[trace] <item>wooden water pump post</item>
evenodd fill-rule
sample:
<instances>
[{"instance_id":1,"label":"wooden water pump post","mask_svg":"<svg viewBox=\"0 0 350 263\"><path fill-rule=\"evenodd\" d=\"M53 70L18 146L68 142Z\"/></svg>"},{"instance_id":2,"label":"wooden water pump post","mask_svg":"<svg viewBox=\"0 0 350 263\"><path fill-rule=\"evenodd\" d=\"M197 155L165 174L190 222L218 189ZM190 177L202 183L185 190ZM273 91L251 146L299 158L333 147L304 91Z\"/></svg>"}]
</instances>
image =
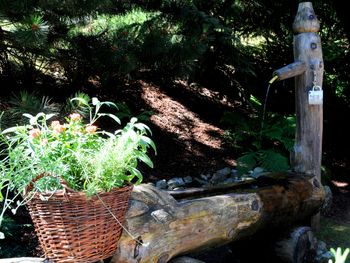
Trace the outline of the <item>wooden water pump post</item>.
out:
<instances>
[{"instance_id":1,"label":"wooden water pump post","mask_svg":"<svg viewBox=\"0 0 350 263\"><path fill-rule=\"evenodd\" d=\"M300 2L298 9L293 25L294 35L294 56L295 62L280 69L273 73L280 80L292 77L295 77L295 94L296 116L296 138L294 149L291 155L291 161L292 169L296 172L309 174L315 176L313 183L320 185L321 179L321 163L322 143L323 121L323 111L322 98L318 104L309 104L309 93L315 86L322 93L322 85L324 66L323 64L321 42L318 32L320 27L311 2ZM312 218L312 225L317 231L319 223L319 215Z\"/></svg>"}]
</instances>

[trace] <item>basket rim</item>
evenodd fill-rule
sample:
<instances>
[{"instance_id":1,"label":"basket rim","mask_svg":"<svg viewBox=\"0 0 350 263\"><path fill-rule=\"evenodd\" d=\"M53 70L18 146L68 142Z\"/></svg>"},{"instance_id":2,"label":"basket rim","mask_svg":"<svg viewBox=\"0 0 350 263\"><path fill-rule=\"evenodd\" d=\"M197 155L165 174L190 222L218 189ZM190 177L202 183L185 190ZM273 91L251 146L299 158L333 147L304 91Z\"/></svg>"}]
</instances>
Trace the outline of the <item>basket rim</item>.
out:
<instances>
[{"instance_id":1,"label":"basket rim","mask_svg":"<svg viewBox=\"0 0 350 263\"><path fill-rule=\"evenodd\" d=\"M45 199L45 201L50 201L50 199L62 198L63 197L68 197L83 198L87 200L93 200L98 199L98 196L101 197L112 195L117 192L132 191L134 185L130 183L127 184L123 186L113 188L109 191L102 191L95 194L91 196L88 196L86 192L82 191L68 190L68 192L65 188L61 189L58 189L54 191L39 192L35 191L36 192L30 191L32 192L25 193L25 196L30 198L31 199L41 199L41 200Z\"/></svg>"}]
</instances>

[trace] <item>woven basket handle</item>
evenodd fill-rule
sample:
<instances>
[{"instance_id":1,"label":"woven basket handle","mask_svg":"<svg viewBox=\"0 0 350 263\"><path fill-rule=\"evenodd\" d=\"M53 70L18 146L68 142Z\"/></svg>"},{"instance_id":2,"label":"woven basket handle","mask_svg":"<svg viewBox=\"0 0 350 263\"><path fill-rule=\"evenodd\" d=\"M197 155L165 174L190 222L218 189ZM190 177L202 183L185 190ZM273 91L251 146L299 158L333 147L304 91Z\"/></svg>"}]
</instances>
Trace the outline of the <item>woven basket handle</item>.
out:
<instances>
[{"instance_id":1,"label":"woven basket handle","mask_svg":"<svg viewBox=\"0 0 350 263\"><path fill-rule=\"evenodd\" d=\"M33 179L31 181L28 185L25 190L25 194L26 194L33 190L35 182L36 182L42 178L46 176L51 176L51 174L47 173L42 173L38 175ZM60 184L61 184L66 192L76 192L68 186L67 182L60 177L59 178Z\"/></svg>"}]
</instances>

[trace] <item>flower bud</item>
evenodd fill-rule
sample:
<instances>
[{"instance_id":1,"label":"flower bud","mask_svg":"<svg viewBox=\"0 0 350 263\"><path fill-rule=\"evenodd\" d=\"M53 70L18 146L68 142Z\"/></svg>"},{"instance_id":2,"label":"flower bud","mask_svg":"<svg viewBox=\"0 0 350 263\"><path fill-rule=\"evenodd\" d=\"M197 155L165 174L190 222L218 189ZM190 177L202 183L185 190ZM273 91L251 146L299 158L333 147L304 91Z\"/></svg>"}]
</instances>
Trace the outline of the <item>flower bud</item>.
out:
<instances>
[{"instance_id":1,"label":"flower bud","mask_svg":"<svg viewBox=\"0 0 350 263\"><path fill-rule=\"evenodd\" d=\"M66 128L62 125L58 124L57 126L56 124L53 128L54 132L59 133L63 132L65 129Z\"/></svg>"},{"instance_id":2,"label":"flower bud","mask_svg":"<svg viewBox=\"0 0 350 263\"><path fill-rule=\"evenodd\" d=\"M86 125L85 131L88 133L95 133L97 129L97 126L93 125L88 125L87 127Z\"/></svg>"},{"instance_id":3,"label":"flower bud","mask_svg":"<svg viewBox=\"0 0 350 263\"><path fill-rule=\"evenodd\" d=\"M74 121L80 120L81 119L81 115L77 113L73 113L69 115L70 119Z\"/></svg>"},{"instance_id":4,"label":"flower bud","mask_svg":"<svg viewBox=\"0 0 350 263\"><path fill-rule=\"evenodd\" d=\"M40 129L34 128L36 129L29 130L29 136L34 139L34 138L38 138L36 137L40 136L41 132Z\"/></svg>"},{"instance_id":5,"label":"flower bud","mask_svg":"<svg viewBox=\"0 0 350 263\"><path fill-rule=\"evenodd\" d=\"M51 125L52 128L58 125L60 125L60 122L56 120L57 121L53 121L52 120Z\"/></svg>"}]
</instances>

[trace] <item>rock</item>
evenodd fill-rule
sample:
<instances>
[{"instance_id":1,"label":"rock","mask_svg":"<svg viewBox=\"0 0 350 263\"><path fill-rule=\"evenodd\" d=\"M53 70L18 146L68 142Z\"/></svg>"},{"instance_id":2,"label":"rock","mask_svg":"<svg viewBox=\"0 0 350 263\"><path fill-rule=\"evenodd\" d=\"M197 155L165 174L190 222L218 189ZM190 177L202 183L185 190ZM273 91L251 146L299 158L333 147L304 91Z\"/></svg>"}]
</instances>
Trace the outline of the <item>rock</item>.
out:
<instances>
[{"instance_id":1,"label":"rock","mask_svg":"<svg viewBox=\"0 0 350 263\"><path fill-rule=\"evenodd\" d=\"M209 181L211 176L210 174L202 174L201 173L200 178L206 181Z\"/></svg>"},{"instance_id":2,"label":"rock","mask_svg":"<svg viewBox=\"0 0 350 263\"><path fill-rule=\"evenodd\" d=\"M269 173L265 171L264 168L260 167L256 167L250 174L251 177L256 178L257 178L263 175L267 174Z\"/></svg>"},{"instance_id":3,"label":"rock","mask_svg":"<svg viewBox=\"0 0 350 263\"><path fill-rule=\"evenodd\" d=\"M227 176L231 174L231 169L229 167L225 167L225 168L219 170L214 173L222 175Z\"/></svg>"},{"instance_id":4,"label":"rock","mask_svg":"<svg viewBox=\"0 0 350 263\"><path fill-rule=\"evenodd\" d=\"M186 188L184 187L177 187L171 190L173 190L174 191L183 190Z\"/></svg>"},{"instance_id":5,"label":"rock","mask_svg":"<svg viewBox=\"0 0 350 263\"><path fill-rule=\"evenodd\" d=\"M185 183L183 179L178 177L170 179L167 183L169 189L172 190L178 187L186 185L185 184Z\"/></svg>"},{"instance_id":6,"label":"rock","mask_svg":"<svg viewBox=\"0 0 350 263\"><path fill-rule=\"evenodd\" d=\"M204 261L198 260L190 257L184 256L180 257L174 259L168 262L171 263L205 263Z\"/></svg>"},{"instance_id":7,"label":"rock","mask_svg":"<svg viewBox=\"0 0 350 263\"><path fill-rule=\"evenodd\" d=\"M333 259L334 258L333 254L329 251L328 251L324 253L319 256L316 257L316 262L319 263L328 263L330 259Z\"/></svg>"},{"instance_id":8,"label":"rock","mask_svg":"<svg viewBox=\"0 0 350 263\"><path fill-rule=\"evenodd\" d=\"M167 182L164 178L163 180L160 180L156 182L156 187L159 189L166 189L167 187Z\"/></svg>"},{"instance_id":9,"label":"rock","mask_svg":"<svg viewBox=\"0 0 350 263\"><path fill-rule=\"evenodd\" d=\"M331 190L329 186L325 185L327 186L324 186L325 194L325 200L321 208L321 213L322 215L326 215L330 213L332 207L333 199L333 195Z\"/></svg>"},{"instance_id":10,"label":"rock","mask_svg":"<svg viewBox=\"0 0 350 263\"><path fill-rule=\"evenodd\" d=\"M256 174L264 172L264 168L260 167L255 167L253 171L253 173L257 173Z\"/></svg>"},{"instance_id":11,"label":"rock","mask_svg":"<svg viewBox=\"0 0 350 263\"><path fill-rule=\"evenodd\" d=\"M227 176L231 174L231 169L227 167L224 168L215 172L212 177L210 181L212 184L216 184L224 182L227 178Z\"/></svg>"},{"instance_id":12,"label":"rock","mask_svg":"<svg viewBox=\"0 0 350 263\"><path fill-rule=\"evenodd\" d=\"M320 255L328 251L326 243L324 241L318 240L317 245L317 255Z\"/></svg>"},{"instance_id":13,"label":"rock","mask_svg":"<svg viewBox=\"0 0 350 263\"><path fill-rule=\"evenodd\" d=\"M183 181L186 183L184 184L189 184L193 182L193 180L191 176L187 176L183 178Z\"/></svg>"},{"instance_id":14,"label":"rock","mask_svg":"<svg viewBox=\"0 0 350 263\"><path fill-rule=\"evenodd\" d=\"M238 177L238 170L236 169L232 169L231 172L231 177L235 177L234 178Z\"/></svg>"},{"instance_id":15,"label":"rock","mask_svg":"<svg viewBox=\"0 0 350 263\"><path fill-rule=\"evenodd\" d=\"M226 184L230 184L233 183L238 182L237 179L238 178L236 178L231 177L227 179L222 183Z\"/></svg>"}]
</instances>

